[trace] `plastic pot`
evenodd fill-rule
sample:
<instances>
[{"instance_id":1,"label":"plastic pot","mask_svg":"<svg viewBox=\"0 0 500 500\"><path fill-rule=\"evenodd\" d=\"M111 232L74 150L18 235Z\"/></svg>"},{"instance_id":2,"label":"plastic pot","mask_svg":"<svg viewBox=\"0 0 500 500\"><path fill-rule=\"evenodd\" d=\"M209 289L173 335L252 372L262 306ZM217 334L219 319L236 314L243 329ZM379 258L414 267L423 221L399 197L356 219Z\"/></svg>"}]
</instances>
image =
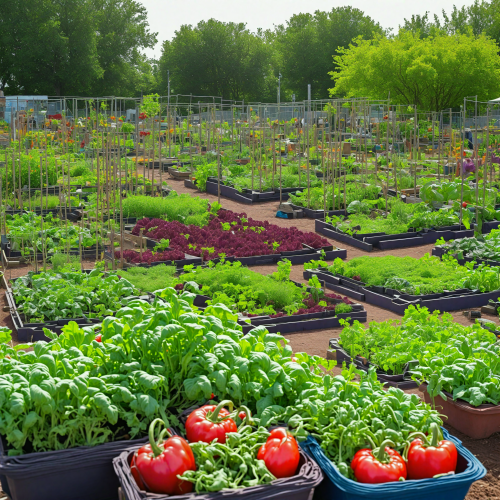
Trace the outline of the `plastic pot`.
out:
<instances>
[{"instance_id":1,"label":"plastic pot","mask_svg":"<svg viewBox=\"0 0 500 500\"><path fill-rule=\"evenodd\" d=\"M116 500L119 484L113 469L112 459L132 445L139 447L148 441L147 437L142 439L110 442L93 447L81 447L9 457L5 453L1 439L0 442L0 478L3 490L13 500Z\"/></svg>"},{"instance_id":2,"label":"plastic pot","mask_svg":"<svg viewBox=\"0 0 500 500\"><path fill-rule=\"evenodd\" d=\"M454 475L422 480L411 480L379 484L362 484L347 478L341 474L333 463L327 457L317 441L313 438L309 437L306 442L301 443L301 447L317 461L325 475L325 479L317 492L317 496L323 500L440 500L463 500L466 496L471 484L485 476L487 472L485 468L473 454L462 445L460 440L450 435L446 430L442 429L444 438L453 441L457 448L458 454L457 468Z\"/></svg>"},{"instance_id":3,"label":"plastic pot","mask_svg":"<svg viewBox=\"0 0 500 500\"><path fill-rule=\"evenodd\" d=\"M178 495L172 496L150 493L139 489L130 471L130 462L138 446L123 452L113 460L113 465L124 495L127 500L167 500L171 499L180 500L220 500L230 498L243 500L278 499L289 500L311 500L315 488L323 479L323 474L317 463L305 453L301 451L298 473L293 477L274 480L270 484L209 493Z\"/></svg>"},{"instance_id":4,"label":"plastic pot","mask_svg":"<svg viewBox=\"0 0 500 500\"><path fill-rule=\"evenodd\" d=\"M475 407L462 400L458 400L454 401L452 395L445 392L447 398L446 402L441 396L434 397L434 404L440 413L447 416L447 424L466 435L474 439L480 439L487 438L496 432L500 432L500 405L485 404ZM427 384L423 384L418 388L423 393L425 401L432 404L432 399L427 391Z\"/></svg>"}]
</instances>

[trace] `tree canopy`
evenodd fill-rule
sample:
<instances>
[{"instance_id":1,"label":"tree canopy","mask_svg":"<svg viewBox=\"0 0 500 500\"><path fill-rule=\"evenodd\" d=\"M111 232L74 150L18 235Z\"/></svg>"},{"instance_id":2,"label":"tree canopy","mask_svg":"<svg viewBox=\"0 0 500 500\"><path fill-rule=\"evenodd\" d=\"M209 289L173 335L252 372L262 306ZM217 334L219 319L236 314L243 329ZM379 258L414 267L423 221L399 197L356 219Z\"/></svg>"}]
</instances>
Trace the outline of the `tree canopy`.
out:
<instances>
[{"instance_id":1,"label":"tree canopy","mask_svg":"<svg viewBox=\"0 0 500 500\"><path fill-rule=\"evenodd\" d=\"M438 29L422 39L418 32L401 30L397 36L388 38L379 35L372 40L357 39L334 60L339 69L330 73L336 85L330 91L331 95L362 96L374 99L386 99L390 93L391 102L398 104L416 104L420 109L437 110L460 106L465 96L477 96L481 101L500 95L500 61L497 44L485 35L474 36L471 31L465 34L457 33L451 36Z\"/></svg>"},{"instance_id":2,"label":"tree canopy","mask_svg":"<svg viewBox=\"0 0 500 500\"><path fill-rule=\"evenodd\" d=\"M298 100L307 99L307 85L311 84L313 98L326 98L331 81L327 71L332 68L332 56L338 55L341 49L349 46L350 42L359 37L370 39L375 35L384 33L380 25L360 10L351 6L334 8L328 12L318 10L313 14L294 14L285 26L281 25L277 26L275 32L276 50L279 56L279 67L283 77L283 83L289 94L294 92Z\"/></svg>"},{"instance_id":3,"label":"tree canopy","mask_svg":"<svg viewBox=\"0 0 500 500\"><path fill-rule=\"evenodd\" d=\"M156 35L149 31L145 8L136 0L60 0L56 2L49 0L0 0L0 89L8 89L9 93L61 95L117 95L122 92L136 93L131 83L144 80L136 75L145 72L143 56L139 53L140 48L152 47L156 42Z\"/></svg>"},{"instance_id":4,"label":"tree canopy","mask_svg":"<svg viewBox=\"0 0 500 500\"><path fill-rule=\"evenodd\" d=\"M148 58L144 49L155 48L158 36L150 30L145 6L138 0L0 0L0 89L7 94L30 94L137 97L142 94L167 94L169 73L172 94L219 97L248 102L276 102L279 75L281 75L281 102L307 99L307 86L311 84L313 100L327 98L330 88L334 95L386 99L390 91L391 101L417 105L421 108L436 109L458 106L465 95L488 99L498 97L500 89L497 84L500 34L500 0L472 0L469 5L432 15L428 12L407 18L396 34L382 28L379 23L359 9L347 6L292 15L286 22L268 30L251 31L244 22L223 22L213 19L179 27L172 38L163 42L159 60Z\"/></svg>"},{"instance_id":5,"label":"tree canopy","mask_svg":"<svg viewBox=\"0 0 500 500\"><path fill-rule=\"evenodd\" d=\"M254 101L266 96L275 101L276 80L272 71L272 52L262 33L251 33L243 23L226 23L212 19L198 23L195 27L185 24L176 32L172 41L165 40L159 64L161 79L161 91L166 94L169 72L173 91L189 95L220 96L227 99ZM271 81L273 96L267 95Z\"/></svg>"}]
</instances>

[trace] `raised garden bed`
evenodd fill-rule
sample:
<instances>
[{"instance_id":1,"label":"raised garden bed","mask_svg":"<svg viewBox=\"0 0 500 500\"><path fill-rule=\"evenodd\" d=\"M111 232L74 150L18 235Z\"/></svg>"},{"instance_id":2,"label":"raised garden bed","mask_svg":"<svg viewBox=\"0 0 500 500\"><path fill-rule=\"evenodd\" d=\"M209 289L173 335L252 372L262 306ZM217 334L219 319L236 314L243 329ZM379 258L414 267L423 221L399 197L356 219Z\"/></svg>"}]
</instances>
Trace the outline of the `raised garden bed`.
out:
<instances>
[{"instance_id":1,"label":"raised garden bed","mask_svg":"<svg viewBox=\"0 0 500 500\"><path fill-rule=\"evenodd\" d=\"M258 326L264 326L271 333L278 333L285 334L318 329L336 328L341 326L340 319L348 320L351 324L353 321L366 322L367 318L367 313L362 304L351 304L352 311L348 313L340 313L336 315L335 311L327 311L315 313L291 315L282 316L273 318L269 316L262 316L248 317L250 324L241 318L238 322L242 327L244 333L248 333L252 329ZM194 304L198 307L203 308L207 306L207 302L211 298L203 295L197 295ZM343 302L338 299L338 303Z\"/></svg>"},{"instance_id":2,"label":"raised garden bed","mask_svg":"<svg viewBox=\"0 0 500 500\"><path fill-rule=\"evenodd\" d=\"M294 210L302 210L305 217L313 219L323 219L326 213L327 216L344 216L347 214L345 210L327 210L326 212L323 210L316 210L305 207L299 206L300 205L291 204Z\"/></svg>"},{"instance_id":3,"label":"raised garden bed","mask_svg":"<svg viewBox=\"0 0 500 500\"><path fill-rule=\"evenodd\" d=\"M54 451L30 453L19 456L8 456L3 437L0 441L0 477L3 491L13 500L50 500L61 499L84 500L109 500L116 497L119 483L113 468L112 459L131 446L142 446L148 439L123 440L106 443L92 447L80 447Z\"/></svg>"},{"instance_id":4,"label":"raised garden bed","mask_svg":"<svg viewBox=\"0 0 500 500\"><path fill-rule=\"evenodd\" d=\"M188 254L184 254L184 259L172 260L166 260L146 262L134 262L127 259L127 255L124 255L124 268L133 267L148 267L161 264L172 265L176 266L177 268L181 268L185 265L202 265L202 259ZM112 261L112 255L111 250L105 250L105 258L110 261ZM114 251L114 256L115 260L120 261L121 257L120 250ZM132 252L139 254L140 252L132 249ZM149 252L151 251L147 250L143 253ZM127 253L127 250L123 251Z\"/></svg>"},{"instance_id":5,"label":"raised garden bed","mask_svg":"<svg viewBox=\"0 0 500 500\"><path fill-rule=\"evenodd\" d=\"M480 307L497 298L500 294L500 290L482 293L476 290L464 289L447 291L424 295L411 295L380 286L372 286L368 287L362 282L326 271L327 270L306 270L303 274L305 279L309 279L315 274L319 280L325 283L325 287L347 296L394 312L402 316L409 305L420 305L428 308L431 312L437 310L443 312Z\"/></svg>"},{"instance_id":6,"label":"raised garden bed","mask_svg":"<svg viewBox=\"0 0 500 500\"><path fill-rule=\"evenodd\" d=\"M103 318L88 318L84 315L78 318L67 318L55 320L49 320L42 322L27 322L23 314L19 312L13 291L5 279L5 277L1 277L3 281L2 286L6 289L5 294L11 317L13 324L18 336L18 340L22 342L50 341L51 339L44 334L44 327L59 335L65 325L72 321L76 322L80 327L93 325L101 323ZM150 300L150 296L147 295L139 297L144 300ZM89 273L93 270L84 270L83 273ZM127 297L127 299L138 298L136 297ZM109 316L113 314L107 314L104 316Z\"/></svg>"},{"instance_id":7,"label":"raised garden bed","mask_svg":"<svg viewBox=\"0 0 500 500\"><path fill-rule=\"evenodd\" d=\"M332 247L324 240L314 248L304 243L300 243L301 248L273 252L269 245L255 247L270 252L266 254L246 256L236 256L224 251L226 261L240 261L243 265L250 266L276 263L284 259L288 259L294 264L300 264L321 258L321 252L325 252L325 259L346 258L347 254L346 250ZM189 253L188 239L179 234L188 232L194 238L195 231L200 233L200 237L203 236L203 230L209 231L212 236L215 230L220 231L219 220L230 227L242 229L240 225L230 226L228 221L235 217L241 225L241 218L244 214L235 214L230 211L221 209L218 214L217 221L210 221L209 225L202 228L195 228L189 229L185 226L175 222L170 223L157 219L147 220L145 224L140 221L142 227L147 227L148 224L163 224L166 229L158 229L158 225L154 226L156 232L161 231L161 238L170 238L170 246L180 249L185 249L185 253ZM284 229L264 222L248 219L247 223L256 227L260 227L286 234L289 240L293 231L298 231L294 228ZM238 235L244 237L244 232L237 229L229 231L221 231L220 237L234 238ZM148 232L144 231L147 248L153 249L159 241L147 236ZM253 245L257 245L259 240L266 239L265 233L252 232ZM294 238L301 238L311 243L310 238L320 238L313 233L300 233ZM218 262L218 253L214 250L213 254L209 256L214 262ZM137 225L132 232L132 236L136 236L141 231ZM292 246L300 246L295 244L295 239ZM206 255L203 260L207 260Z\"/></svg>"},{"instance_id":8,"label":"raised garden bed","mask_svg":"<svg viewBox=\"0 0 500 500\"><path fill-rule=\"evenodd\" d=\"M463 255L459 257L456 253L452 255L457 259L457 262L461 265L466 262L475 262L478 264L485 264L496 267L500 266L500 262L494 260L484 259L469 257L467 255ZM432 255L440 258L449 253L445 248L439 247L434 247L432 250Z\"/></svg>"},{"instance_id":9,"label":"raised garden bed","mask_svg":"<svg viewBox=\"0 0 500 500\"><path fill-rule=\"evenodd\" d=\"M10 241L6 235L1 235L1 241L2 261L5 266L9 264L30 262L36 260L39 262L43 261L44 255L40 251L35 254L27 252L25 256L21 251L15 251L11 250ZM104 246L100 245L97 249L95 245L88 248L82 248L81 254L83 258L95 258L96 254L100 255L104 250ZM75 255L73 256L80 255L80 248L70 247L69 251L65 250L64 254ZM45 256L46 258L50 258L50 254Z\"/></svg>"},{"instance_id":10,"label":"raised garden bed","mask_svg":"<svg viewBox=\"0 0 500 500\"><path fill-rule=\"evenodd\" d=\"M171 177L175 179L187 179L191 176L191 172L186 172L180 171L176 168L172 166L168 166L168 172Z\"/></svg>"},{"instance_id":11,"label":"raised garden bed","mask_svg":"<svg viewBox=\"0 0 500 500\"><path fill-rule=\"evenodd\" d=\"M245 189L241 192L234 187L228 186L221 182L220 185L220 194L225 197L242 203L249 204L271 201L280 201L280 189L271 190L264 192L255 191ZM211 179L206 181L206 192L213 195L218 195L218 184L216 179ZM302 191L307 188L282 188L281 193L281 200L288 200L290 192Z\"/></svg>"},{"instance_id":12,"label":"raised garden bed","mask_svg":"<svg viewBox=\"0 0 500 500\"><path fill-rule=\"evenodd\" d=\"M365 251L370 252L374 249L385 250L418 246L434 243L441 238L448 240L471 237L475 234L473 229L468 230L458 225L425 230L414 232L409 232L396 234L376 233L356 234L350 235L341 231L331 224L324 221L315 219L315 231L337 241L350 245Z\"/></svg>"},{"instance_id":13,"label":"raised garden bed","mask_svg":"<svg viewBox=\"0 0 500 500\"><path fill-rule=\"evenodd\" d=\"M74 208L58 207L50 209L41 209L37 207L32 206L31 212L33 212L37 215L47 216L49 213L56 217L60 219L65 220L67 215L68 220L72 221L76 221L81 219L82 214L80 208ZM9 207L4 211L8 215L24 214L29 212L28 208L28 204L26 204L26 208L22 210L20 209L13 209Z\"/></svg>"},{"instance_id":14,"label":"raised garden bed","mask_svg":"<svg viewBox=\"0 0 500 500\"><path fill-rule=\"evenodd\" d=\"M458 399L454 401L452 393L444 392L447 398L445 401L440 395L435 397L433 401L427 391L427 384L423 383L419 388L423 395L426 402L435 405L442 415L447 417L446 423L460 432L474 439L484 439L489 437L493 434L500 431L500 405L488 404L482 404L478 406L473 406L465 401Z\"/></svg>"},{"instance_id":15,"label":"raised garden bed","mask_svg":"<svg viewBox=\"0 0 500 500\"><path fill-rule=\"evenodd\" d=\"M330 260L337 258L343 259L347 258L347 250L333 247L334 246L326 246L319 249L315 249L302 243L303 248L300 250L281 252L274 254L255 256L242 257L226 256L225 260L231 262L239 261L246 267L268 264L274 264L287 258L293 265L302 264L314 260L318 260L321 256L321 252L325 251L325 259ZM151 238L144 237L147 247L152 249L159 243ZM215 263L220 262L220 258L209 259ZM185 258L195 258L192 255ZM188 262L192 264L195 262Z\"/></svg>"},{"instance_id":16,"label":"raised garden bed","mask_svg":"<svg viewBox=\"0 0 500 500\"><path fill-rule=\"evenodd\" d=\"M341 367L345 361L347 367L352 363L359 369L368 372L370 366L376 366L360 356L353 358L341 347L338 339L331 339L329 343L329 349L327 352L327 359L336 360L339 367ZM409 368L411 366L411 362L406 365L403 374L395 375L389 374L381 370L377 369L377 377L379 381L389 386L398 388L404 390L418 388L418 383L414 381L408 376Z\"/></svg>"},{"instance_id":17,"label":"raised garden bed","mask_svg":"<svg viewBox=\"0 0 500 500\"><path fill-rule=\"evenodd\" d=\"M196 182L191 179L185 179L184 182L184 186L191 189L195 189L197 190L198 188L196 184Z\"/></svg>"}]
</instances>

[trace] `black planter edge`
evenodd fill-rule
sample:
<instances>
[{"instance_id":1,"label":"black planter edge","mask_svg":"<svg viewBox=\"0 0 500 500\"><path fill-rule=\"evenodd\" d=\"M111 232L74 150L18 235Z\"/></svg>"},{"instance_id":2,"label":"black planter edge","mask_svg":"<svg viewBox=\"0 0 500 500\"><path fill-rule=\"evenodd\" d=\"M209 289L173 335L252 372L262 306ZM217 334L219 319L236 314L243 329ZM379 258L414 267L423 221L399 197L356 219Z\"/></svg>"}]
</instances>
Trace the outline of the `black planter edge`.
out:
<instances>
[{"instance_id":1,"label":"black planter edge","mask_svg":"<svg viewBox=\"0 0 500 500\"><path fill-rule=\"evenodd\" d=\"M324 287L358 300L386 309L390 310L402 316L409 305L418 305L428 308L430 312L437 311L446 312L464 309L476 308L488 304L489 300L498 298L500 294L500 290L489 292L464 294L457 293L457 295L451 294L437 298L431 298L426 300L425 296L414 301L410 301L400 298L394 298L388 295L375 292L366 288L362 287L363 292L353 288L352 285L339 278L324 273L320 270L308 270L303 272L305 280L309 278L315 273L322 282L324 282Z\"/></svg>"}]
</instances>

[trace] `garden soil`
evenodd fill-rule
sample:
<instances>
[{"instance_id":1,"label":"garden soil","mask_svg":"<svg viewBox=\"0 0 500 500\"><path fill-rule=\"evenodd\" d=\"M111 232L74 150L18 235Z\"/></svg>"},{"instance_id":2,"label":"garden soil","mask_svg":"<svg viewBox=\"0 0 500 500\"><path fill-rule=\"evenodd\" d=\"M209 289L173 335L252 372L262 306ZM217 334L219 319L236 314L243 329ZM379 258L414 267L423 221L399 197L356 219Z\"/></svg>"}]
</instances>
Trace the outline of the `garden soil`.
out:
<instances>
[{"instance_id":1,"label":"garden soil","mask_svg":"<svg viewBox=\"0 0 500 500\"><path fill-rule=\"evenodd\" d=\"M447 426L448 430L461 441L487 468L489 474L483 479L473 484L465 500L500 500L500 432L486 439L478 440L472 439ZM221 204L223 208L239 213L245 212L249 216L257 220L267 220L271 223L284 227L296 227L300 230L314 232L314 220L305 218L299 219L286 219L276 218L277 201L251 205L242 204L221 197ZM339 337L341 328L324 330L316 330L286 335L294 351L326 357L329 339ZM375 250L370 254L376 256L388 255L420 257L431 252L434 244L424 246L384 251ZM162 179L179 194L184 193L205 198L212 202L217 201L217 197L186 188L183 181L173 180L164 172ZM389 319L399 320L401 316L369 304L363 304L368 314L368 321L383 321ZM7 305L4 292L0 300L0 325L12 327L9 311L3 309ZM5 277L9 279L24 275L32 268L28 266L20 266L5 270ZM329 240L333 245L347 250L347 260L367 253L353 247ZM293 266L290 278L298 282L306 283L302 276L303 266ZM464 316L462 311L451 312L456 322L466 325L471 324L470 320ZM269 274L277 269L276 265L251 267L262 274ZM83 264L85 268L92 268L93 262L89 260ZM155 170L155 183L160 181L160 173ZM488 319L498 322L498 317L482 315ZM422 396L417 389L407 391ZM333 369L338 375L341 369L337 367ZM12 339L17 343L15 331ZM145 177L152 175L150 170ZM138 172L142 174L141 167Z\"/></svg>"}]
</instances>

